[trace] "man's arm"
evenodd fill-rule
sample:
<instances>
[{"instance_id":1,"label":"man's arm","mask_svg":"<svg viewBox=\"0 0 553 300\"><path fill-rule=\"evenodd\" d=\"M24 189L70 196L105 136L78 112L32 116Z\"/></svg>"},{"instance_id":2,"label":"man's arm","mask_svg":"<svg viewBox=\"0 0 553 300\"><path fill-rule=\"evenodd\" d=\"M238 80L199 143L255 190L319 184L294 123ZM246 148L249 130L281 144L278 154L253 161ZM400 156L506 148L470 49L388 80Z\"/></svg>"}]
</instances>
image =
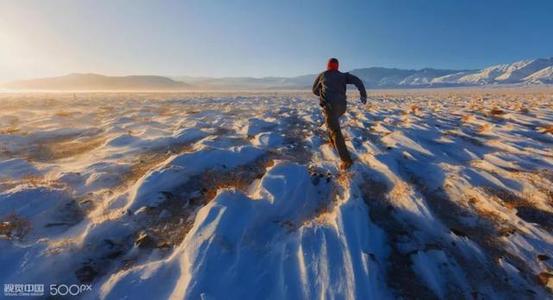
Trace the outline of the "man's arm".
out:
<instances>
[{"instance_id":1,"label":"man's arm","mask_svg":"<svg viewBox=\"0 0 553 300\"><path fill-rule=\"evenodd\" d=\"M354 84L358 90L359 90L362 101L363 101L364 98L366 101L367 96L365 87L362 81L356 76L349 73L346 73L346 80L347 84Z\"/></svg>"},{"instance_id":2,"label":"man's arm","mask_svg":"<svg viewBox=\"0 0 553 300\"><path fill-rule=\"evenodd\" d=\"M320 92L321 88L320 80L322 75L322 73L318 75L313 84L312 90L313 92L316 96L320 96Z\"/></svg>"}]
</instances>

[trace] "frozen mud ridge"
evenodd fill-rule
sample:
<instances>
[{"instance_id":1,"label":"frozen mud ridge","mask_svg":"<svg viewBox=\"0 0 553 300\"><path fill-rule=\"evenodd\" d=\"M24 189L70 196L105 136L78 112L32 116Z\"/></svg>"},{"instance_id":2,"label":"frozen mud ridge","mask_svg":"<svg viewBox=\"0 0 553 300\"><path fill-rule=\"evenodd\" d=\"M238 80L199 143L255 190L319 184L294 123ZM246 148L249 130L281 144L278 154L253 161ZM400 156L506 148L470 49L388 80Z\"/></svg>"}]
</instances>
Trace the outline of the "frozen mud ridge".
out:
<instances>
[{"instance_id":1,"label":"frozen mud ridge","mask_svg":"<svg viewBox=\"0 0 553 300\"><path fill-rule=\"evenodd\" d=\"M426 299L541 299L553 297L553 98L549 92L453 91L447 92L373 93L366 108L350 100L349 110L342 121L348 147L356 159L350 173L340 173L336 168L338 157L328 143L316 98L301 93L227 94L92 94L0 95L0 283L92 284L92 290L80 296L86 299Z\"/></svg>"}]
</instances>

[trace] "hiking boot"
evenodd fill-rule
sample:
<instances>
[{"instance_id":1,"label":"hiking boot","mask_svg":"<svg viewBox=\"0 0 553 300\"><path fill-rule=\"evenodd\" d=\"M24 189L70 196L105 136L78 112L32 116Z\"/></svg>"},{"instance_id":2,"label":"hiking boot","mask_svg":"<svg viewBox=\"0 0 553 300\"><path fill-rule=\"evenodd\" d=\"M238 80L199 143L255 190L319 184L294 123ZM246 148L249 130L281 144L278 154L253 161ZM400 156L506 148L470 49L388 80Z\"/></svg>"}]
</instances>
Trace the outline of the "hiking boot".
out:
<instances>
[{"instance_id":1,"label":"hiking boot","mask_svg":"<svg viewBox=\"0 0 553 300\"><path fill-rule=\"evenodd\" d=\"M346 161L342 161L340 164L340 169L342 170L346 170L350 168L352 166L353 162L350 160Z\"/></svg>"}]
</instances>

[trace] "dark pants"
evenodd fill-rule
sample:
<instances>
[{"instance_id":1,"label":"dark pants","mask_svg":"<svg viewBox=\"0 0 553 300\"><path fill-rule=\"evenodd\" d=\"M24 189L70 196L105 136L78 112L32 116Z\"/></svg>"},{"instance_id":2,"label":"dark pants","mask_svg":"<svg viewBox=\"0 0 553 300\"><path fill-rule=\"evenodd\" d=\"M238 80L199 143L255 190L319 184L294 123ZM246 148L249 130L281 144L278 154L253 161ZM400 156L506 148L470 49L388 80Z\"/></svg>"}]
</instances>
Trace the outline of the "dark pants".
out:
<instances>
[{"instance_id":1,"label":"dark pants","mask_svg":"<svg viewBox=\"0 0 553 300\"><path fill-rule=\"evenodd\" d=\"M330 141L337 151L342 161L347 162L351 162L351 158L347 149L344 138L342 134L340 126L339 119L346 111L346 103L338 103L333 105L329 108L323 106L325 121L329 136Z\"/></svg>"}]
</instances>

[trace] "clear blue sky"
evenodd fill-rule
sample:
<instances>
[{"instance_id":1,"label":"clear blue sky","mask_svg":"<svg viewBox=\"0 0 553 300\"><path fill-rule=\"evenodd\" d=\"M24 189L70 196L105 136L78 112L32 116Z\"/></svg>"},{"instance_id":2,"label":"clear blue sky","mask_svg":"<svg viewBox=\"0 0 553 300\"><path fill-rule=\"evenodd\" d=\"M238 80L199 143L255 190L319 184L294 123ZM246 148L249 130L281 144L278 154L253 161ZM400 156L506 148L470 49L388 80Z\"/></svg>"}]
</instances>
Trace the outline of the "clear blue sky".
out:
<instances>
[{"instance_id":1,"label":"clear blue sky","mask_svg":"<svg viewBox=\"0 0 553 300\"><path fill-rule=\"evenodd\" d=\"M254 0L197 1L87 0L0 0L0 80L56 75L74 72L94 72L108 74L136 74L234 76L298 75L320 71L329 56L340 57L344 69L372 66L411 68L433 67L444 68L475 68L522 59L553 56L553 1L491 0L410 0L321 1L281 0L268 1Z\"/></svg>"}]
</instances>

